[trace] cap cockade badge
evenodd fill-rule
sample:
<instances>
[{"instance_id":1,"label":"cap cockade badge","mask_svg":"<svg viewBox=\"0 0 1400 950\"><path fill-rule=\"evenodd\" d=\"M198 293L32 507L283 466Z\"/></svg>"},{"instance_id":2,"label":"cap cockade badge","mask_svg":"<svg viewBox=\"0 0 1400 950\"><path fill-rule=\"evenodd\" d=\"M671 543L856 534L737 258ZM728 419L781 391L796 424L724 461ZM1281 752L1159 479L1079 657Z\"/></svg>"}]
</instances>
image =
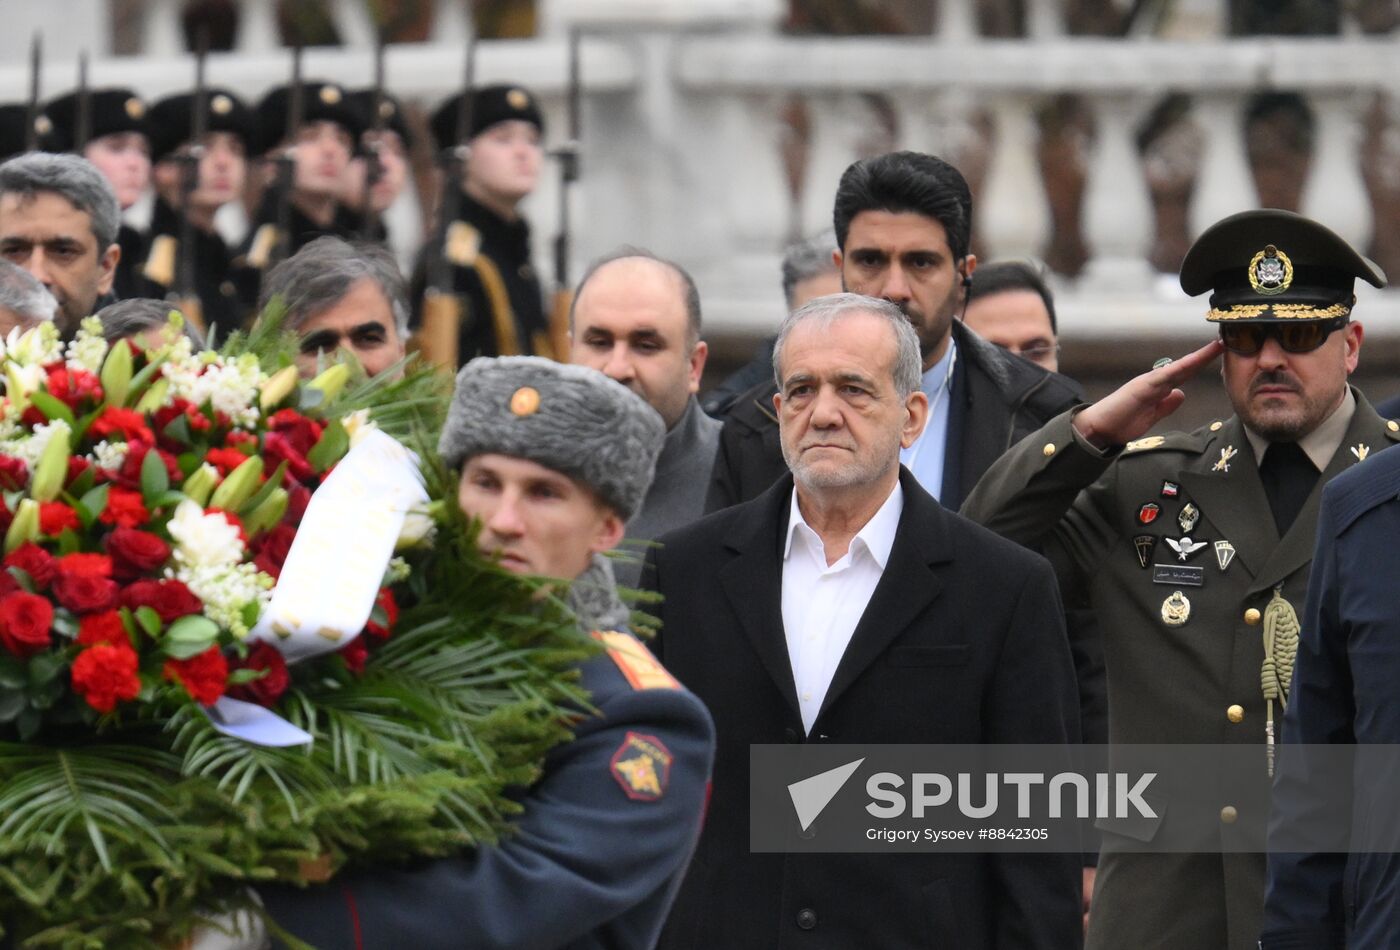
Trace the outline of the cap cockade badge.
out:
<instances>
[{"instance_id":1,"label":"cap cockade badge","mask_svg":"<svg viewBox=\"0 0 1400 950\"><path fill-rule=\"evenodd\" d=\"M510 411L515 415L523 417L531 415L538 411L541 401L539 391L527 386L518 388L512 395L509 404Z\"/></svg>"},{"instance_id":2,"label":"cap cockade badge","mask_svg":"<svg viewBox=\"0 0 1400 950\"><path fill-rule=\"evenodd\" d=\"M1279 294L1287 290L1292 283L1294 272L1290 257L1270 243L1251 259L1248 269L1248 275L1252 287L1258 294L1270 296Z\"/></svg>"}]
</instances>

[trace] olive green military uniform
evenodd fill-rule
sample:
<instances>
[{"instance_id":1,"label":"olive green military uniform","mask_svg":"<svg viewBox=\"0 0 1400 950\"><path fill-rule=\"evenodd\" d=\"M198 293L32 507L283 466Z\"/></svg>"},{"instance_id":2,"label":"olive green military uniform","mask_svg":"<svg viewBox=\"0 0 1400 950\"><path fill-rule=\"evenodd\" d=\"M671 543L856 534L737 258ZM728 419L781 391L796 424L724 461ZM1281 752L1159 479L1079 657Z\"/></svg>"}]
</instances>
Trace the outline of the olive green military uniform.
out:
<instances>
[{"instance_id":1,"label":"olive green military uniform","mask_svg":"<svg viewBox=\"0 0 1400 950\"><path fill-rule=\"evenodd\" d=\"M980 482L961 512L998 532L1047 554L1066 586L1086 584L1103 634L1111 743L1265 743L1265 706L1259 681L1263 654L1260 619L1275 589L1301 610L1306 591L1322 485L1364 456L1400 441L1400 424L1381 419L1355 389L1356 409L1340 445L1290 529L1279 538L1249 440L1238 417L1196 430L1140 440L1115 457L1101 454L1074 437L1071 411L1059 416L1004 455ZM1262 922L1263 854L1117 854L1111 833L1103 841L1087 946L1093 948L1253 948ZM1157 565L1199 568L1200 585L1154 582ZM1167 542L1185 539L1200 546L1183 561ZM1233 823L1221 820L1221 852L1229 849ZM1171 822L1170 802L1163 805L1161 822Z\"/></svg>"}]
</instances>

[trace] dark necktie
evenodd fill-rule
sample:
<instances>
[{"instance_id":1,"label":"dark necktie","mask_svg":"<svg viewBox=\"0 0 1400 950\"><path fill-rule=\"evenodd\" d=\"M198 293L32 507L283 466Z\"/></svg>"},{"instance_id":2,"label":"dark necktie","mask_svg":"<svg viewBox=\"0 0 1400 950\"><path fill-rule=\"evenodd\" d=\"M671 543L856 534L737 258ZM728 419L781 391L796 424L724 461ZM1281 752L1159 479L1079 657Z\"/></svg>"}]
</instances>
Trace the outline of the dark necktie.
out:
<instances>
[{"instance_id":1,"label":"dark necktie","mask_svg":"<svg viewBox=\"0 0 1400 950\"><path fill-rule=\"evenodd\" d=\"M1285 535L1311 492L1320 474L1302 448L1295 442L1270 443L1259 469L1259 473L1275 522L1279 536Z\"/></svg>"}]
</instances>

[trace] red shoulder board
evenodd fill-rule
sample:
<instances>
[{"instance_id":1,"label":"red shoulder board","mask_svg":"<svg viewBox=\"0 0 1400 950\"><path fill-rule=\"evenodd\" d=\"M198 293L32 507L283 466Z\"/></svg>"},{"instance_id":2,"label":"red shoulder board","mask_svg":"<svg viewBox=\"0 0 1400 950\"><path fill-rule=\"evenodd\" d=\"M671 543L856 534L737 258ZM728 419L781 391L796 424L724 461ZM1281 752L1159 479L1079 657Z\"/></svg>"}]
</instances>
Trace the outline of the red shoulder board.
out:
<instances>
[{"instance_id":1,"label":"red shoulder board","mask_svg":"<svg viewBox=\"0 0 1400 950\"><path fill-rule=\"evenodd\" d=\"M595 631L591 635L604 645L608 654L634 689L679 689L679 684L646 647L630 634L614 631L609 632Z\"/></svg>"}]
</instances>

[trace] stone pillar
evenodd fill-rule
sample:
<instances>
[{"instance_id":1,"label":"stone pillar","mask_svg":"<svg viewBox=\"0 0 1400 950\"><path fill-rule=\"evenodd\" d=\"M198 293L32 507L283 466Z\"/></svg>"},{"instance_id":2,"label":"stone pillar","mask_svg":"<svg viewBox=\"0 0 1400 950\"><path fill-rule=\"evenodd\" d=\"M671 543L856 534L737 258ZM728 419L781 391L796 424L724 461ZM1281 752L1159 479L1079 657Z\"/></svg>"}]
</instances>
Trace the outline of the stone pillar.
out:
<instances>
[{"instance_id":1,"label":"stone pillar","mask_svg":"<svg viewBox=\"0 0 1400 950\"><path fill-rule=\"evenodd\" d=\"M1105 291L1138 289L1148 286L1154 276L1146 259L1152 232L1152 220L1150 200L1134 138L1135 127L1143 112L1140 100L1128 93L1116 93L1096 98L1097 142L1090 164L1085 213L1086 235L1091 255L1083 275L1088 285Z\"/></svg>"},{"instance_id":2,"label":"stone pillar","mask_svg":"<svg viewBox=\"0 0 1400 950\"><path fill-rule=\"evenodd\" d=\"M1037 158L1037 125L1032 114L1033 104L1027 96L999 96L990 102L995 131L990 162L974 229L985 252L990 252L991 259L1036 256L1048 238L1050 227L1048 204Z\"/></svg>"},{"instance_id":3,"label":"stone pillar","mask_svg":"<svg viewBox=\"0 0 1400 950\"><path fill-rule=\"evenodd\" d=\"M281 44L276 22L275 0L242 0L237 46L239 53L269 53L279 49Z\"/></svg>"},{"instance_id":4,"label":"stone pillar","mask_svg":"<svg viewBox=\"0 0 1400 950\"><path fill-rule=\"evenodd\" d=\"M1315 150L1309 176L1303 190L1301 212L1325 224L1355 247L1364 248L1371 237L1372 209L1361 169L1361 147L1365 93L1348 90L1334 93L1319 93L1309 97L1316 120Z\"/></svg>"},{"instance_id":5,"label":"stone pillar","mask_svg":"<svg viewBox=\"0 0 1400 950\"><path fill-rule=\"evenodd\" d=\"M1208 227L1227 215L1256 207L1258 203L1257 190L1247 160L1241 112L1241 100L1238 94L1205 94L1197 98L1194 112L1203 134L1203 151L1200 166L1200 176L1193 194L1190 213L1191 236L1193 240Z\"/></svg>"}]
</instances>

